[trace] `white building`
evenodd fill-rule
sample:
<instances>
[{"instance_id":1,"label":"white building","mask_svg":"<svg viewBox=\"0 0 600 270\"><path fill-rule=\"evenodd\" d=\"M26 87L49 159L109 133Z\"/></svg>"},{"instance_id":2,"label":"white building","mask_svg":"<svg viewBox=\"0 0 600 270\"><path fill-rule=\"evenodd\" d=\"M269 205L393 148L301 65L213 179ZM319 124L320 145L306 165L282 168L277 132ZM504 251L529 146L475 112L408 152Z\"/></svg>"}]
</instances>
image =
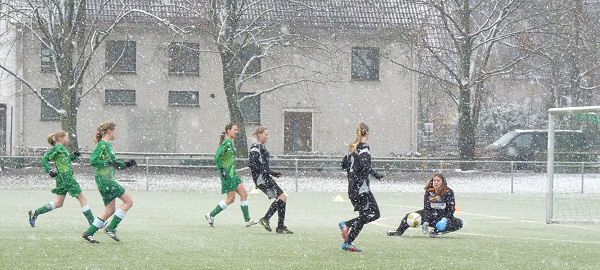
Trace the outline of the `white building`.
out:
<instances>
[{"instance_id":1,"label":"white building","mask_svg":"<svg viewBox=\"0 0 600 270\"><path fill-rule=\"evenodd\" d=\"M287 19L291 31L301 31L320 43L327 43L336 48L329 53L329 59L310 59L311 49L300 51L291 48L282 47L261 61L259 68L267 69L285 62L324 71L318 79L323 83L298 83L249 99L242 104L248 135L259 125L267 126L271 133L269 147L273 154L294 153L338 154L345 152L345 145L354 139L356 126L360 122L368 123L372 131L371 144L376 155L384 156L417 150L416 76L387 60L409 62L400 43L394 37L395 27L403 23L410 14L407 9L383 5L375 9L369 6L368 1L314 1L315 9L307 9ZM90 70L90 77L97 77L116 60L125 47L119 63L101 82L96 89L86 94L79 107L77 127L80 147L86 150L94 149L92 140L97 124L112 118L119 124L119 134L114 146L117 151L138 152L211 153L216 149L220 132L229 121L228 111L223 86L221 59L210 35L189 35L182 38L149 17L142 21L138 19L124 23L113 33L97 54ZM44 104L28 89L4 71L0 71L0 102L6 106L6 154L28 154L33 149L47 147L45 136L60 129L58 115ZM41 92L54 106L60 106L55 74L46 71L51 58L45 57L40 41L27 32L11 31L14 48L0 47L0 59ZM277 70L251 80L243 86L242 92L252 93L286 81L292 81L300 74L286 69ZM169 54L175 51L185 54L186 61ZM194 49L185 51L178 46L182 43ZM142 3L136 8L145 9L152 3ZM324 16L323 10L339 9ZM323 54L315 49L314 54L319 58Z\"/></svg>"}]
</instances>

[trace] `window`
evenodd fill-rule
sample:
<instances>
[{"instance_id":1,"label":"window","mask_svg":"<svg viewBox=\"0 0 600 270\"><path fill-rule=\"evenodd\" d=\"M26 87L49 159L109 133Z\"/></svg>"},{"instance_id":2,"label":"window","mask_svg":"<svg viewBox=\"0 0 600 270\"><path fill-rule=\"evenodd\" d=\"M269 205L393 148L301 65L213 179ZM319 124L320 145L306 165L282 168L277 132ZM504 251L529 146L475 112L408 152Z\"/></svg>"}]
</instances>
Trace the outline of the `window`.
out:
<instances>
[{"instance_id":1,"label":"window","mask_svg":"<svg viewBox=\"0 0 600 270\"><path fill-rule=\"evenodd\" d=\"M248 98L240 102L240 108L245 124L260 124L260 106L261 104L260 99L260 95ZM240 93L240 96L243 97L253 93Z\"/></svg>"},{"instance_id":2,"label":"window","mask_svg":"<svg viewBox=\"0 0 600 270\"><path fill-rule=\"evenodd\" d=\"M113 73L136 73L136 41L108 41L106 48L106 57L105 68Z\"/></svg>"},{"instance_id":3,"label":"window","mask_svg":"<svg viewBox=\"0 0 600 270\"><path fill-rule=\"evenodd\" d=\"M170 91L169 94L169 105L176 106L199 106L199 92L197 91Z\"/></svg>"},{"instance_id":4,"label":"window","mask_svg":"<svg viewBox=\"0 0 600 270\"><path fill-rule=\"evenodd\" d=\"M54 58L52 53L50 49L43 43L45 42L41 42L41 71L44 72L54 72ZM45 41L46 43L49 41Z\"/></svg>"},{"instance_id":5,"label":"window","mask_svg":"<svg viewBox=\"0 0 600 270\"><path fill-rule=\"evenodd\" d=\"M53 106L58 109L61 109L61 93L59 89L53 88L41 88L41 96ZM60 115L43 101L41 101L41 120L60 120Z\"/></svg>"},{"instance_id":6,"label":"window","mask_svg":"<svg viewBox=\"0 0 600 270\"><path fill-rule=\"evenodd\" d=\"M169 74L174 75L199 75L199 43L188 43L174 42L169 44L168 50L169 56Z\"/></svg>"},{"instance_id":7,"label":"window","mask_svg":"<svg viewBox=\"0 0 600 270\"><path fill-rule=\"evenodd\" d=\"M240 53L235 62L236 74L240 74L245 66L252 57L255 56L261 55L262 52L258 46L253 46L249 45L241 50ZM261 58L254 58L248 66L244 75L249 76L260 72L262 67L261 64Z\"/></svg>"},{"instance_id":8,"label":"window","mask_svg":"<svg viewBox=\"0 0 600 270\"><path fill-rule=\"evenodd\" d=\"M352 80L364 81L375 80L379 80L379 60L380 52L379 48L371 47L352 47L351 74Z\"/></svg>"},{"instance_id":9,"label":"window","mask_svg":"<svg viewBox=\"0 0 600 270\"><path fill-rule=\"evenodd\" d=\"M109 89L105 90L105 104L110 105L135 105L136 101L136 94L135 90L128 90L112 89Z\"/></svg>"}]
</instances>

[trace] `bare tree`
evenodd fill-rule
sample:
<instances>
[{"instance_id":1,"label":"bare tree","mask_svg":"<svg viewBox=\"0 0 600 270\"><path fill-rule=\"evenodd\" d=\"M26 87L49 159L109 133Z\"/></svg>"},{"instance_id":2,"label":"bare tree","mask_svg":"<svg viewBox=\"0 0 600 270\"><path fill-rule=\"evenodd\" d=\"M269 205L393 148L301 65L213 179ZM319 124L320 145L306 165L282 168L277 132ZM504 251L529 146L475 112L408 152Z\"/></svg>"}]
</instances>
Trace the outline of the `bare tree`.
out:
<instances>
[{"instance_id":1,"label":"bare tree","mask_svg":"<svg viewBox=\"0 0 600 270\"><path fill-rule=\"evenodd\" d=\"M221 59L223 76L224 90L230 115L230 122L238 124L239 134L235 142L238 149L238 156L248 156L245 126L245 120L240 108L240 102L252 97L271 92L292 85L303 83L324 83L322 79L315 79L315 75L322 74L322 71L314 70L290 62L278 63L277 65L266 68L261 67L260 61L268 57L274 50L285 47L288 54L295 45L302 44L315 50L327 51L326 46L302 34L290 33L286 25L281 24L280 19L285 16L273 5L273 1L259 0L188 0L182 5L190 12L196 14L195 18L207 18L207 26L201 24L203 20L199 20L199 27L200 33L208 33L213 39ZM293 76L283 81L259 90L249 95L242 96L240 92L245 82L256 78L285 68L297 70L306 76Z\"/></svg>"},{"instance_id":2,"label":"bare tree","mask_svg":"<svg viewBox=\"0 0 600 270\"><path fill-rule=\"evenodd\" d=\"M534 41L541 45L542 49L537 51L530 65L536 68L538 73L547 80L536 80L547 89L548 97L547 107L581 106L592 105L600 87L597 77L600 66L600 56L598 52L600 48L600 26L597 22L600 18L600 2L577 0L569 2L542 0L538 0L536 8L550 11L547 15L536 19L537 23L545 25L544 29L534 36Z\"/></svg>"},{"instance_id":3,"label":"bare tree","mask_svg":"<svg viewBox=\"0 0 600 270\"><path fill-rule=\"evenodd\" d=\"M403 31L405 43L416 60L416 64L407 64L389 59L393 62L419 74L436 80L456 105L458 110L458 141L461 160L470 160L474 158L476 128L483 101L488 94L484 84L492 77L512 72L516 65L527 58L533 48L523 49L519 41L523 34L531 31L537 27L524 24L527 19L536 14L525 14L523 10L525 1L519 0L437 0L427 1L415 0L410 2L425 15L416 26ZM499 50L505 50L501 58L498 54Z\"/></svg>"},{"instance_id":4,"label":"bare tree","mask_svg":"<svg viewBox=\"0 0 600 270\"><path fill-rule=\"evenodd\" d=\"M40 89L36 89L28 78L0 62L0 69L13 76L50 108L57 112L60 117L62 129L73 135L69 146L70 150L78 149L77 130L77 111L83 97L97 86L98 84L115 65L109 67L89 84L84 84L84 79L98 49L125 17L134 12L146 12L124 5L119 9L113 9L110 21L106 21L105 9L113 0L13 0L4 2L1 16L7 20L24 35L31 35L48 50L52 59L52 68L60 94L60 108L56 107L43 97ZM84 89L84 85L90 85L89 88Z\"/></svg>"}]
</instances>

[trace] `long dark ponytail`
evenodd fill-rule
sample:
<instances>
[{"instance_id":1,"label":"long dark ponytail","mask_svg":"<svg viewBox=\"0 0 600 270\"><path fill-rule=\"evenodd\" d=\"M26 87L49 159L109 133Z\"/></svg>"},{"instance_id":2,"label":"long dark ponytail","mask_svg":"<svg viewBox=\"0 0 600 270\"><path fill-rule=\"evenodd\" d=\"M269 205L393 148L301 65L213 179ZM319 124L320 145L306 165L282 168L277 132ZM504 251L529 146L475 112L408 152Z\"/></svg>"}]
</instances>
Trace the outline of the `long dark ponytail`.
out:
<instances>
[{"instance_id":1,"label":"long dark ponytail","mask_svg":"<svg viewBox=\"0 0 600 270\"><path fill-rule=\"evenodd\" d=\"M220 136L220 140L218 145L220 146L223 142L225 139L225 135L226 137L227 132L233 128L233 126L236 126L236 124L232 123L230 123L225 126L225 131L222 132Z\"/></svg>"}]
</instances>

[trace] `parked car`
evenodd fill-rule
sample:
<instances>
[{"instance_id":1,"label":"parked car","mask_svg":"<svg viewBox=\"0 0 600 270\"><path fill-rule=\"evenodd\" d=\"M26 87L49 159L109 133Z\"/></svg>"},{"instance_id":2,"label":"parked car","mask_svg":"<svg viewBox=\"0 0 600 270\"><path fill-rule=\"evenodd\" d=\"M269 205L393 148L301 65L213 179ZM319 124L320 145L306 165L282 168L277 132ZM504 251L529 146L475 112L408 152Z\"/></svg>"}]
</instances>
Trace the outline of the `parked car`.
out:
<instances>
[{"instance_id":1,"label":"parked car","mask_svg":"<svg viewBox=\"0 0 600 270\"><path fill-rule=\"evenodd\" d=\"M493 160L510 161L545 161L547 158L547 150L548 130L513 130L503 135L493 143L485 147L484 154ZM589 148L585 138L584 133L580 130L555 130L555 160L560 161L587 161L590 157L587 152Z\"/></svg>"}]
</instances>

